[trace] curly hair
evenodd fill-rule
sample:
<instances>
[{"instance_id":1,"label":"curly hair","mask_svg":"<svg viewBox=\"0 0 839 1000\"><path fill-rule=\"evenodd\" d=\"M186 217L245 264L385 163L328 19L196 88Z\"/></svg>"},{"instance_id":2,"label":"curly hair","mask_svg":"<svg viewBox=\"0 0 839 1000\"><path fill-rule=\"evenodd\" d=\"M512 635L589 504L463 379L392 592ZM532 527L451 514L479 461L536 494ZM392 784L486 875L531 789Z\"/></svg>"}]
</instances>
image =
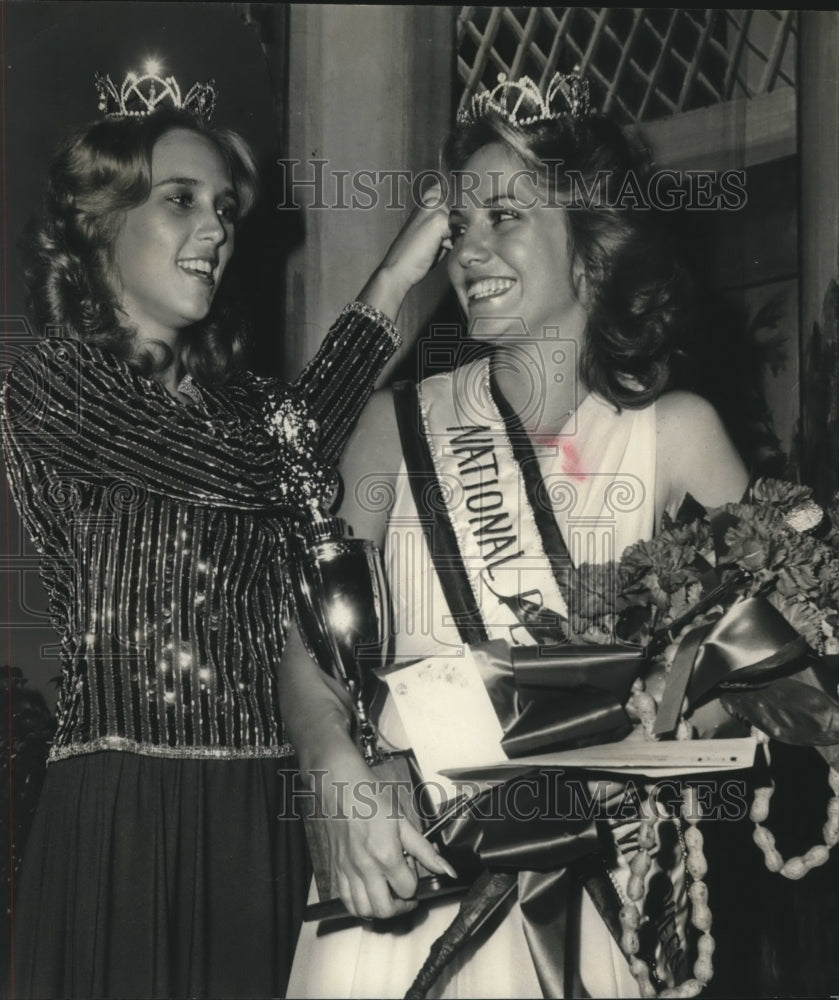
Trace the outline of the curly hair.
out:
<instances>
[{"instance_id":1,"label":"curly hair","mask_svg":"<svg viewBox=\"0 0 839 1000\"><path fill-rule=\"evenodd\" d=\"M690 319L690 281L650 210L631 196L622 199L621 193L645 191L650 169L645 150L631 141L614 122L601 115L539 122L517 127L490 111L480 119L456 125L443 146L443 161L448 172L463 170L470 157L488 144L501 143L519 159L525 169L536 171L550 193L549 203L565 206L571 259L580 259L585 269L587 326L580 361L580 374L588 386L619 407L643 407L660 395L669 384L671 363Z\"/></svg>"},{"instance_id":2,"label":"curly hair","mask_svg":"<svg viewBox=\"0 0 839 1000\"><path fill-rule=\"evenodd\" d=\"M173 109L161 109L145 117L99 120L75 132L61 145L52 163L41 218L34 224L24 245L29 306L38 329L59 328L62 334L102 346L148 375L171 363L172 353L139 349L135 330L120 319L114 247L126 211L145 202L150 193L152 152L157 141L173 128L197 133L210 139L227 162L239 203L240 220L253 206L258 196L258 171L253 153L243 138L231 130L205 128L189 113ZM229 279L222 283L207 318L183 330L178 360L196 380L208 384L224 382L243 365L248 327L233 303Z\"/></svg>"}]
</instances>

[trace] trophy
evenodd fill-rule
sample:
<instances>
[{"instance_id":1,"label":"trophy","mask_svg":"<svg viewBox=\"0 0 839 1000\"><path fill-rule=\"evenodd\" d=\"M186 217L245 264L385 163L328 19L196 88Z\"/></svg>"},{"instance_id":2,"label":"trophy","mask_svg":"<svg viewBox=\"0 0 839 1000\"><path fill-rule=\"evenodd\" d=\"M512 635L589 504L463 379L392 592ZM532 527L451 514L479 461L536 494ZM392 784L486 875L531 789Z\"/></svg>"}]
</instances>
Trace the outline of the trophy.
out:
<instances>
[{"instance_id":1,"label":"trophy","mask_svg":"<svg viewBox=\"0 0 839 1000\"><path fill-rule=\"evenodd\" d=\"M303 641L314 660L344 686L351 699L356 719L360 748L367 764L371 766L391 757L379 749L376 731L370 719L365 699L365 670L375 669L384 665L391 631L390 604L380 555L373 541L354 538L343 519L316 515L295 538L293 585L298 611L298 621Z\"/></svg>"},{"instance_id":2,"label":"trophy","mask_svg":"<svg viewBox=\"0 0 839 1000\"><path fill-rule=\"evenodd\" d=\"M418 776L408 752L382 749L368 709L365 692L372 671L385 666L391 634L391 609L380 553L374 542L354 537L344 520L322 515L315 508L310 519L294 537L289 576L297 603L297 620L301 637L313 660L344 687L352 703L358 746L377 782L390 785L401 813L420 830L424 829L415 794ZM319 920L346 915L331 870L324 820L309 816L304 818L320 903L308 906L304 919ZM417 864L419 879L417 898L453 891L461 886L454 879L442 878Z\"/></svg>"}]
</instances>

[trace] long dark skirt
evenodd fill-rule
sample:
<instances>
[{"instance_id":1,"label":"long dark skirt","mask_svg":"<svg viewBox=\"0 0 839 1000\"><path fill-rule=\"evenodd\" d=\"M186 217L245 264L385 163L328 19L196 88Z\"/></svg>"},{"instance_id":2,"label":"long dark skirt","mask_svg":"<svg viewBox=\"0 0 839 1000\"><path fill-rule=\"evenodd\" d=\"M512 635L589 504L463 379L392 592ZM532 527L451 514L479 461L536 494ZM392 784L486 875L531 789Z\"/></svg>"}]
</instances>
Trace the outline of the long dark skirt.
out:
<instances>
[{"instance_id":1,"label":"long dark skirt","mask_svg":"<svg viewBox=\"0 0 839 1000\"><path fill-rule=\"evenodd\" d=\"M284 995L310 874L301 824L294 816L288 760L170 760L117 752L105 752L58 761L49 767L16 892L13 926L15 961L11 990L14 998L213 998L264 998Z\"/></svg>"}]
</instances>

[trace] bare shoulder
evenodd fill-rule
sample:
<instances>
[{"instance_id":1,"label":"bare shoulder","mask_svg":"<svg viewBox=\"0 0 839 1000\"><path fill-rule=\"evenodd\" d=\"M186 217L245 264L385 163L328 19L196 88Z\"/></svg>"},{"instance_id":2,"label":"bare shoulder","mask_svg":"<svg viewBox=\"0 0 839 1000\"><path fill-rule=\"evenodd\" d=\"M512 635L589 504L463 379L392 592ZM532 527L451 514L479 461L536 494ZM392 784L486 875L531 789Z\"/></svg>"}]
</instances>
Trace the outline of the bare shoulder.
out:
<instances>
[{"instance_id":1,"label":"bare shoulder","mask_svg":"<svg viewBox=\"0 0 839 1000\"><path fill-rule=\"evenodd\" d=\"M677 390L663 394L656 403L656 423L659 458L671 458L676 461L685 459L699 451L711 450L724 446L733 447L722 421L713 405L700 395L686 391Z\"/></svg>"},{"instance_id":2,"label":"bare shoulder","mask_svg":"<svg viewBox=\"0 0 839 1000\"><path fill-rule=\"evenodd\" d=\"M341 516L346 518L359 536L370 538L381 544L383 540L390 506L380 501L392 495L402 456L400 439L391 389L382 389L373 394L364 409L344 451L340 466L344 489L344 496L340 511ZM375 502L367 502L372 497Z\"/></svg>"},{"instance_id":3,"label":"bare shoulder","mask_svg":"<svg viewBox=\"0 0 839 1000\"><path fill-rule=\"evenodd\" d=\"M714 407L704 397L688 391L674 390L663 395L656 401L656 416L658 433L677 437L681 434L695 432L696 430L723 431L723 425Z\"/></svg>"},{"instance_id":4,"label":"bare shoulder","mask_svg":"<svg viewBox=\"0 0 839 1000\"><path fill-rule=\"evenodd\" d=\"M657 490L666 508L672 513L677 509L685 493L689 492L699 501L710 506L740 499L748 481L746 469L715 408L704 397L685 391L673 391L662 396L656 403L657 448L658 461Z\"/></svg>"}]
</instances>

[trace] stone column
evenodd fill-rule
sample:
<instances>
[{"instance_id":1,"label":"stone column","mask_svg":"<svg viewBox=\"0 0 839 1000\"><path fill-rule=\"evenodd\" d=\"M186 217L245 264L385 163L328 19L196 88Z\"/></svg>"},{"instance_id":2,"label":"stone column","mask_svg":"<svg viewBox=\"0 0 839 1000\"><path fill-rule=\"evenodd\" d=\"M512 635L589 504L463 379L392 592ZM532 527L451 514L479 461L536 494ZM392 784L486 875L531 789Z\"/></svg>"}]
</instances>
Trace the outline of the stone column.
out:
<instances>
[{"instance_id":1,"label":"stone column","mask_svg":"<svg viewBox=\"0 0 839 1000\"><path fill-rule=\"evenodd\" d=\"M800 198L800 311L802 390L801 470L804 481L814 486L820 499L825 500L839 488L839 325L836 281L839 274L839 13L832 11L801 12L799 74Z\"/></svg>"},{"instance_id":2,"label":"stone column","mask_svg":"<svg viewBox=\"0 0 839 1000\"><path fill-rule=\"evenodd\" d=\"M419 171L437 166L438 151L453 114L456 8L436 6L299 4L290 7L288 30L288 158L301 162L293 168L297 179L317 179L321 187L298 187L297 201L303 206L301 244L291 253L287 268L285 367L288 377L295 376L314 350L343 304L355 297L409 214L410 186L407 180L378 180L359 171ZM444 283L436 276L412 293L400 317L400 328L411 332L431 313ZM353 177L371 192L354 190ZM398 197L391 200L391 186Z\"/></svg>"}]
</instances>

